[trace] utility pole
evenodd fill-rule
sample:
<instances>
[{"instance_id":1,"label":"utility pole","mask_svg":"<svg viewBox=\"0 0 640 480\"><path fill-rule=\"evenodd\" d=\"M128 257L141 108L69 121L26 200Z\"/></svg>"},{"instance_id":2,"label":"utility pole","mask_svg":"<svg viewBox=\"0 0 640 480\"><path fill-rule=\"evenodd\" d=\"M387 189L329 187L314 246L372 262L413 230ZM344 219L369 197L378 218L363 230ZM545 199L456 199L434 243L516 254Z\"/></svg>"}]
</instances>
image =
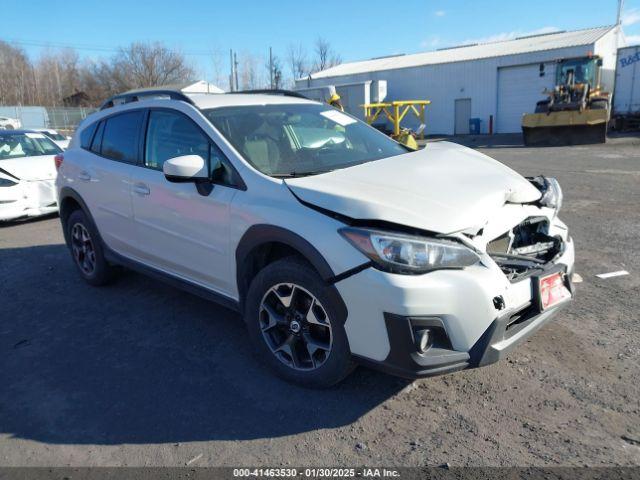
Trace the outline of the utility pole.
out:
<instances>
[{"instance_id":1,"label":"utility pole","mask_svg":"<svg viewBox=\"0 0 640 480\"><path fill-rule=\"evenodd\" d=\"M622 13L624 5L624 0L618 0L618 4L617 17L616 24L619 28L620 27L622 20Z\"/></svg>"},{"instance_id":2,"label":"utility pole","mask_svg":"<svg viewBox=\"0 0 640 480\"><path fill-rule=\"evenodd\" d=\"M237 56L236 52L234 52L233 57L235 81L235 91L238 91L239 89L238 76L238 65Z\"/></svg>"},{"instance_id":3,"label":"utility pole","mask_svg":"<svg viewBox=\"0 0 640 480\"><path fill-rule=\"evenodd\" d=\"M269 47L269 61L270 81L270 89L274 89L274 79L273 62L272 47Z\"/></svg>"},{"instance_id":4,"label":"utility pole","mask_svg":"<svg viewBox=\"0 0 640 480\"><path fill-rule=\"evenodd\" d=\"M618 5L616 25L615 33L616 37L616 48L619 48L621 45L622 23L622 16L624 5L624 0L618 0Z\"/></svg>"},{"instance_id":5,"label":"utility pole","mask_svg":"<svg viewBox=\"0 0 640 480\"><path fill-rule=\"evenodd\" d=\"M230 49L230 67L229 84L229 88L230 92L234 92L234 60L233 51L234 50Z\"/></svg>"}]
</instances>

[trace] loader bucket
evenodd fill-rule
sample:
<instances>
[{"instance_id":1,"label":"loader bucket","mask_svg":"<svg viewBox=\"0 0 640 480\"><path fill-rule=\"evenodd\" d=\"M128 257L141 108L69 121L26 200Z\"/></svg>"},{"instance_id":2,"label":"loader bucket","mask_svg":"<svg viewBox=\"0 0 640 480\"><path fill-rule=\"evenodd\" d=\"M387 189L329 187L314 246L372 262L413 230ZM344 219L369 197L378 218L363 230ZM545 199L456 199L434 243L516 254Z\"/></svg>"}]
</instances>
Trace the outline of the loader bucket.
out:
<instances>
[{"instance_id":1,"label":"loader bucket","mask_svg":"<svg viewBox=\"0 0 640 480\"><path fill-rule=\"evenodd\" d=\"M522 128L525 146L556 146L606 143L606 137L608 117L608 110L601 110L587 110L583 112L575 111L564 111L523 115Z\"/></svg>"}]
</instances>

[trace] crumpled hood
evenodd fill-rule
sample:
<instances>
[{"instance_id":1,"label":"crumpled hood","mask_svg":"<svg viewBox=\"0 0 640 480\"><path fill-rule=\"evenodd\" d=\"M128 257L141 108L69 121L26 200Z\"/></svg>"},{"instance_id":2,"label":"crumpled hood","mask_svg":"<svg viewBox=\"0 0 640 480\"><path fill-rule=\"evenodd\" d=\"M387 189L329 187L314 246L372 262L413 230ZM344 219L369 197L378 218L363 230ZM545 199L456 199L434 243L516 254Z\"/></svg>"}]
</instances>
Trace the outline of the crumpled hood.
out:
<instances>
[{"instance_id":1,"label":"crumpled hood","mask_svg":"<svg viewBox=\"0 0 640 480\"><path fill-rule=\"evenodd\" d=\"M356 219L367 220L381 220L439 233L448 233L481 228L506 203L524 203L538 200L542 194L529 181L505 165L477 151L449 142L436 142L419 151L367 163L314 176L286 179L286 183L295 195L304 202Z\"/></svg>"},{"instance_id":2,"label":"crumpled hood","mask_svg":"<svg viewBox=\"0 0 640 480\"><path fill-rule=\"evenodd\" d=\"M22 157L0 160L0 171L4 171L13 176L21 180L33 181L36 180L50 180L55 179L57 173L55 168L54 155L42 155L44 156Z\"/></svg>"}]
</instances>

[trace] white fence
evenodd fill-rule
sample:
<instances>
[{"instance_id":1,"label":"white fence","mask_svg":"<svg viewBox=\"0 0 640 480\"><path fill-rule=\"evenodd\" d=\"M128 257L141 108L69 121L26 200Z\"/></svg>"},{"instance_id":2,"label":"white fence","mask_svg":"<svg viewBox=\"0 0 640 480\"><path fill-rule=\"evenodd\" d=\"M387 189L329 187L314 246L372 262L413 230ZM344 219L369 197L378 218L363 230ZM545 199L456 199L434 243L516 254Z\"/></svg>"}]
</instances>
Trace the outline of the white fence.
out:
<instances>
[{"instance_id":1,"label":"white fence","mask_svg":"<svg viewBox=\"0 0 640 480\"><path fill-rule=\"evenodd\" d=\"M0 116L19 119L23 128L51 128L67 132L73 131L82 120L88 115L97 110L94 108L72 107L52 107L30 106L0 106Z\"/></svg>"}]
</instances>

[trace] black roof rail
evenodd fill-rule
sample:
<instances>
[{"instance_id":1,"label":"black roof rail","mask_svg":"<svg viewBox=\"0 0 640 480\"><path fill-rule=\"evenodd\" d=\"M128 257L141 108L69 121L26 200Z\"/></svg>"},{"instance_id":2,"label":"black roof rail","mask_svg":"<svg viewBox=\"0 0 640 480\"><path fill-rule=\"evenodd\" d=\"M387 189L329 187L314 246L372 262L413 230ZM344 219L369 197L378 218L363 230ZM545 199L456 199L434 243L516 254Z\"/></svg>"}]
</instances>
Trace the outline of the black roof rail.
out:
<instances>
[{"instance_id":1,"label":"black roof rail","mask_svg":"<svg viewBox=\"0 0 640 480\"><path fill-rule=\"evenodd\" d=\"M139 101L143 97L153 97L155 96L168 97L172 100L179 100L184 101L194 106L194 102L189 97L179 90L149 88L147 89L134 90L115 95L106 100L101 106L100 111L114 106L117 104L122 104ZM122 102L116 103L119 99Z\"/></svg>"},{"instance_id":2,"label":"black roof rail","mask_svg":"<svg viewBox=\"0 0 640 480\"><path fill-rule=\"evenodd\" d=\"M275 95L292 97L304 99L309 99L306 96L298 92L293 91L284 89L254 89L250 90L245 90L230 92L226 93L233 94L260 94Z\"/></svg>"}]
</instances>

